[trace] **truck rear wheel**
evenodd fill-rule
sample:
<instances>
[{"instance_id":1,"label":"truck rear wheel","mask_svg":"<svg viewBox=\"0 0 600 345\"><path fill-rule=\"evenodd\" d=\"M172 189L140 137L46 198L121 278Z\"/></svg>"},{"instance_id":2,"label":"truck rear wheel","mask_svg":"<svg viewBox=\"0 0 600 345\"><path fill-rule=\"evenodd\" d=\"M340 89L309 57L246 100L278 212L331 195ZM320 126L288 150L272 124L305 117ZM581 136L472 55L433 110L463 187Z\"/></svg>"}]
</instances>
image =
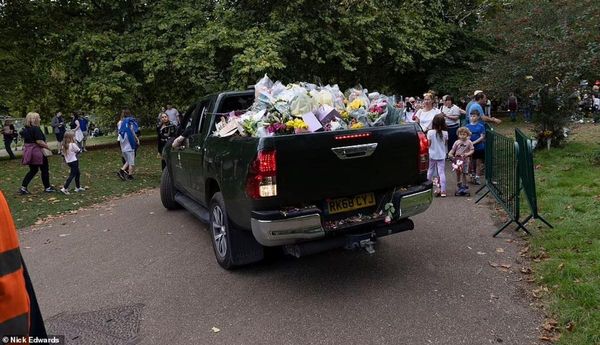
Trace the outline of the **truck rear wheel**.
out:
<instances>
[{"instance_id":1,"label":"truck rear wheel","mask_svg":"<svg viewBox=\"0 0 600 345\"><path fill-rule=\"evenodd\" d=\"M209 208L210 218L209 228L215 256L219 265L228 270L238 266L244 265L260 261L264 256L264 249L255 239L251 232L237 229L230 224L222 194L218 192L212 196Z\"/></svg>"},{"instance_id":2,"label":"truck rear wheel","mask_svg":"<svg viewBox=\"0 0 600 345\"><path fill-rule=\"evenodd\" d=\"M169 172L168 168L164 168L162 174L161 179L160 192L161 200L164 207L170 210L179 209L181 208L181 205L175 201L175 195L176 191L173 185L172 179Z\"/></svg>"}]
</instances>

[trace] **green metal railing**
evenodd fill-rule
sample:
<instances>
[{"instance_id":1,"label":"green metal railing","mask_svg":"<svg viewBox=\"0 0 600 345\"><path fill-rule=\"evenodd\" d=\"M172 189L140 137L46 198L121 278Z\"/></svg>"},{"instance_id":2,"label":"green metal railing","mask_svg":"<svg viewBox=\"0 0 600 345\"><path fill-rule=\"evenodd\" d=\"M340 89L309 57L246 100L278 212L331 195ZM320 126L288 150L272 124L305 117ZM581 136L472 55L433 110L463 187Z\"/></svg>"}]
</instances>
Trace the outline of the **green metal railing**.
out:
<instances>
[{"instance_id":1,"label":"green metal railing","mask_svg":"<svg viewBox=\"0 0 600 345\"><path fill-rule=\"evenodd\" d=\"M498 133L490 127L486 128L485 169L486 179L485 186L480 189L487 188L487 191L475 202L477 203L484 198L487 194L491 193L507 213L510 219L493 235L495 237L509 225L514 222L518 225L517 229L521 229L529 234L529 232L520 221L520 182L518 164L519 147L514 140Z\"/></svg>"},{"instance_id":2,"label":"green metal railing","mask_svg":"<svg viewBox=\"0 0 600 345\"><path fill-rule=\"evenodd\" d=\"M532 219L539 219L552 229L554 227L543 218L544 217L539 216L534 172L533 155L533 149L531 141L520 129L516 128L515 131L515 135L516 141L519 147L518 162L520 181L521 179L521 186L525 193L526 198L530 207L531 213L522 223L525 224Z\"/></svg>"}]
</instances>

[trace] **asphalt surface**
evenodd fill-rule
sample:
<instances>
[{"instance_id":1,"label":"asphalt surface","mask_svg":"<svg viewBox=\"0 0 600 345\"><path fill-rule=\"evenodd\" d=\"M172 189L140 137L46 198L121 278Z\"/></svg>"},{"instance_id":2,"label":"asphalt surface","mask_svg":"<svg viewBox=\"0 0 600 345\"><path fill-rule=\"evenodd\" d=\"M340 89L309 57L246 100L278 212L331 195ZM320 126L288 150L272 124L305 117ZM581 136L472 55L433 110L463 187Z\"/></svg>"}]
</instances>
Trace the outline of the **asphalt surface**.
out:
<instances>
[{"instance_id":1,"label":"asphalt surface","mask_svg":"<svg viewBox=\"0 0 600 345\"><path fill-rule=\"evenodd\" d=\"M493 344L536 344L542 319L540 312L533 309L523 290L530 288L522 280L519 248L510 229L497 238L490 236L497 229L487 205L475 206L472 198L449 197L435 200L429 211L414 218L416 229L380 239L372 256L361 251L336 250L303 258L275 257L258 264L228 273L216 263L206 227L185 211L167 211L161 205L158 190L151 190L88 209L20 231L22 252L31 274L49 333L66 335L68 344ZM493 267L490 263L508 267Z\"/></svg>"}]
</instances>

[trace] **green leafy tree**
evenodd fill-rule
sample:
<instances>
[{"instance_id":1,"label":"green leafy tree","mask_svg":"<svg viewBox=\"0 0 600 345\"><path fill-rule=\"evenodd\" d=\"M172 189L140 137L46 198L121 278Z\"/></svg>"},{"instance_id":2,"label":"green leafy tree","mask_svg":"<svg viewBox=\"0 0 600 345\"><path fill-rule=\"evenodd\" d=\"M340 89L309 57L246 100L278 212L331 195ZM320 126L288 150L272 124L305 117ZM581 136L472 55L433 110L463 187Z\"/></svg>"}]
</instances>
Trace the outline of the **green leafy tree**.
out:
<instances>
[{"instance_id":1,"label":"green leafy tree","mask_svg":"<svg viewBox=\"0 0 600 345\"><path fill-rule=\"evenodd\" d=\"M565 123L563 117L569 114L567 98L582 79L596 79L600 68L600 13L597 2L592 0L573 1L567 0L550 1L546 0L535 1L515 0L507 3L482 23L476 33L493 44L497 50L485 57L485 61L478 66L468 87L493 91L497 95L505 96L510 92L516 92L519 96L524 97L534 94L548 86L552 87L560 81L561 88L556 96L561 99L554 110L544 110L560 123ZM559 139L552 142L558 144Z\"/></svg>"},{"instance_id":2,"label":"green leafy tree","mask_svg":"<svg viewBox=\"0 0 600 345\"><path fill-rule=\"evenodd\" d=\"M480 17L478 9L488 2L472 1L463 4L455 0L360 1L356 0L328 1L306 0L276 1L270 0L220 1L200 2L192 0L118 1L14 0L0 5L0 32L6 39L0 42L1 86L0 102L12 112L22 114L30 110L39 110L47 121L54 111L68 112L79 109L92 113L111 125L122 106L129 106L140 119L149 124L154 123L159 108L169 102L183 108L202 95L227 89L241 89L253 84L266 73L285 82L304 80L317 83L337 83L344 88L359 84L385 92L417 93L426 89L431 72L440 71L448 64L459 70L462 49L472 37L465 34Z\"/></svg>"}]
</instances>

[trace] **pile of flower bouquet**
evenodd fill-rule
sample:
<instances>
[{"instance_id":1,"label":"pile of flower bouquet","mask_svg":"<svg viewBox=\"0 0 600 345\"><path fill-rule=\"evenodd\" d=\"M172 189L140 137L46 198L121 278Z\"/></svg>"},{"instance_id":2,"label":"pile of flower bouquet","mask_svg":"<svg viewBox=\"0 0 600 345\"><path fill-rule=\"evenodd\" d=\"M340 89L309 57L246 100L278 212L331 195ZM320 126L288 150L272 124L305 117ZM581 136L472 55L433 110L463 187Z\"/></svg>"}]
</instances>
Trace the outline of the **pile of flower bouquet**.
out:
<instances>
[{"instance_id":1,"label":"pile of flower bouquet","mask_svg":"<svg viewBox=\"0 0 600 345\"><path fill-rule=\"evenodd\" d=\"M222 117L216 128L214 135L223 137L235 134L244 136L261 137L267 136L342 130L395 124L400 123L401 110L394 107L395 103L394 97L387 97L376 92L368 93L366 89L358 88L352 88L342 93L337 85L319 86L303 82L285 85L278 81L274 83L265 75L255 86L255 100L250 109L242 112L234 112Z\"/></svg>"}]
</instances>

